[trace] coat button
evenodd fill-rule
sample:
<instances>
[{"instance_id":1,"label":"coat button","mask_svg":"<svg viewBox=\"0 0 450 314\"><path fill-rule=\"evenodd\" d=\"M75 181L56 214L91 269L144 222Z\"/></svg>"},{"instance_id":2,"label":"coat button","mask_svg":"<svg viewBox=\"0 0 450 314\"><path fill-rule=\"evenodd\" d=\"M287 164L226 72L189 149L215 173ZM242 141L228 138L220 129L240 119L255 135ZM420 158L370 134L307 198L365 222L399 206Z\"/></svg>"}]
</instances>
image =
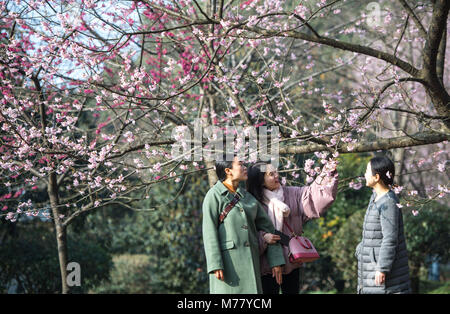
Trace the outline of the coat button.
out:
<instances>
[{"instance_id":1,"label":"coat button","mask_svg":"<svg viewBox=\"0 0 450 314\"><path fill-rule=\"evenodd\" d=\"M247 225L243 225L242 228L244 229L248 229Z\"/></svg>"},{"instance_id":2,"label":"coat button","mask_svg":"<svg viewBox=\"0 0 450 314\"><path fill-rule=\"evenodd\" d=\"M242 208L240 208L240 212L244 212L244 209Z\"/></svg>"},{"instance_id":3,"label":"coat button","mask_svg":"<svg viewBox=\"0 0 450 314\"><path fill-rule=\"evenodd\" d=\"M250 246L248 241L245 241L244 246L249 247Z\"/></svg>"}]
</instances>

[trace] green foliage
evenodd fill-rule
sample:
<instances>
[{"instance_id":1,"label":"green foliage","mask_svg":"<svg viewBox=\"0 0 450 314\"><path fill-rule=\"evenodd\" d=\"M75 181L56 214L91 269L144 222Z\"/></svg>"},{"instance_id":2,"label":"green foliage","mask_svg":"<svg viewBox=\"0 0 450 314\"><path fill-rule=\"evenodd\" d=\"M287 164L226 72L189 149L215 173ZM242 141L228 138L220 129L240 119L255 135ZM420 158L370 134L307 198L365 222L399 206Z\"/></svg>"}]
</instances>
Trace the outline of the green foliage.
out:
<instances>
[{"instance_id":1,"label":"green foliage","mask_svg":"<svg viewBox=\"0 0 450 314\"><path fill-rule=\"evenodd\" d=\"M59 293L61 289L61 279L55 235L44 223L37 226L23 225L14 235L9 237L1 244L0 257L0 291L6 293L12 282L17 282L17 293ZM89 288L97 284L108 277L109 271L112 265L110 256L105 250L90 239L77 235L69 235L67 239L68 243L68 261L80 263L81 273L81 287L71 287L71 293L82 293L87 292Z\"/></svg>"},{"instance_id":2,"label":"green foliage","mask_svg":"<svg viewBox=\"0 0 450 314\"><path fill-rule=\"evenodd\" d=\"M305 267L305 276L304 280L308 289L330 290L337 289L340 293L344 288L345 281L349 280L346 285L347 287L352 285L352 280L349 273L342 272L342 268L347 268L351 273L352 263L346 264L351 261L356 245L347 247L346 250L353 251L345 261L341 261L335 258L335 245L336 237L340 236L339 231L346 225L348 220L356 213L366 208L372 192L369 188L363 187L359 190L350 189L348 186L349 181L340 181L338 193L336 199L323 217L307 222L304 228L304 235L310 239L314 244L319 253L321 258L313 263L308 263ZM368 161L370 157L364 154L346 154L339 157L338 173L340 178L355 178L363 175ZM362 221L359 225L353 226L355 229L362 228ZM358 239L361 237L361 231L355 233Z\"/></svg>"},{"instance_id":3,"label":"green foliage","mask_svg":"<svg viewBox=\"0 0 450 314\"><path fill-rule=\"evenodd\" d=\"M209 187L206 176L188 176L184 184L171 181L152 186L147 201L135 204L135 210L119 207L108 207L86 215L81 215L70 228L68 242L69 261L77 261L81 266L82 287L73 287L71 292L118 293L208 293L208 283L201 231L201 207L204 196ZM349 180L345 181L341 179L337 198L324 216L306 223L304 233L314 244L322 257L317 261L306 265L302 276L303 292L309 292L320 289L321 292L354 292L356 287L357 263L354 253L356 246L360 240L364 214L372 191L366 187L356 190L348 188ZM52 293L59 292L61 283L54 231L49 230L49 223L38 223L39 228L28 225L17 225L17 236L6 238L0 249L0 292L6 292L7 286L13 278L19 281L19 292ZM448 239L449 225L448 208L431 201L429 207L421 210L419 216L413 216L410 209L404 211L405 232L410 261L420 265L426 265L428 255L439 255L442 263L448 262L449 243ZM348 154L340 156L338 170L340 178L355 178L361 176L365 169L369 156L359 154ZM448 293L448 285L440 286L429 284L423 292ZM108 253L115 255L112 260Z\"/></svg>"},{"instance_id":4,"label":"green foliage","mask_svg":"<svg viewBox=\"0 0 450 314\"><path fill-rule=\"evenodd\" d=\"M410 210L404 212L405 233L410 261L417 264L428 266L427 256L432 255L438 255L441 263L447 263L449 259L450 245L449 237L450 231L449 227L450 225L449 208L434 201L429 204L428 208L422 209L417 216L414 216Z\"/></svg>"},{"instance_id":5,"label":"green foliage","mask_svg":"<svg viewBox=\"0 0 450 314\"><path fill-rule=\"evenodd\" d=\"M336 234L332 243L330 253L338 271L342 273L342 277L347 283L347 287L356 292L357 282L357 260L355 256L355 249L361 239L363 223L365 214L365 210L359 210L349 217Z\"/></svg>"},{"instance_id":6,"label":"green foliage","mask_svg":"<svg viewBox=\"0 0 450 314\"><path fill-rule=\"evenodd\" d=\"M109 273L113 265L111 255L101 246L92 237L91 239L87 238L82 235L68 235L68 262L74 261L80 264L81 272L81 287L71 287L71 293L85 293L92 287L99 284L101 281L109 278ZM56 240L55 242L54 251L56 248Z\"/></svg>"},{"instance_id":7,"label":"green foliage","mask_svg":"<svg viewBox=\"0 0 450 314\"><path fill-rule=\"evenodd\" d=\"M100 285L90 291L90 293L149 293L156 292L151 290L150 286L151 278L151 274L150 259L148 255L140 254L125 254L123 255L118 255L113 257L114 266L111 272L109 281L105 281Z\"/></svg>"},{"instance_id":8,"label":"green foliage","mask_svg":"<svg viewBox=\"0 0 450 314\"><path fill-rule=\"evenodd\" d=\"M106 236L106 242L111 252L115 254L145 254L149 260L149 264L145 268L149 275L143 275L147 281L147 292L160 293L207 293L208 287L206 268L206 262L203 249L201 226L201 211L203 198L209 187L205 176L195 177L191 176L186 178L186 183L182 189L182 183L178 184L171 182L156 185L150 190L149 199L136 205L136 209L143 208L155 208L155 210L147 211L130 211L116 208L107 212L103 212L91 217L86 224L86 229L95 229L98 233ZM120 292L129 293L140 289L144 286L135 287L130 281L127 291L127 284L119 282L120 276L116 276L115 287L124 287ZM97 287L98 292L108 287Z\"/></svg>"},{"instance_id":9,"label":"green foliage","mask_svg":"<svg viewBox=\"0 0 450 314\"><path fill-rule=\"evenodd\" d=\"M403 211L404 229L407 244L409 261L419 272L420 266L429 266L427 257L437 255L441 263L447 263L450 249L449 238L449 222L448 208L436 202L431 202L426 210L422 210L418 216L414 216L410 210ZM347 288L355 290L357 283L357 261L354 255L355 249L361 239L362 227L364 219L365 210L361 210L356 212L346 220L334 237L331 247L329 251L338 271L341 273L342 277L347 283ZM417 276L415 282L419 282L418 274L411 272L411 276Z\"/></svg>"}]
</instances>

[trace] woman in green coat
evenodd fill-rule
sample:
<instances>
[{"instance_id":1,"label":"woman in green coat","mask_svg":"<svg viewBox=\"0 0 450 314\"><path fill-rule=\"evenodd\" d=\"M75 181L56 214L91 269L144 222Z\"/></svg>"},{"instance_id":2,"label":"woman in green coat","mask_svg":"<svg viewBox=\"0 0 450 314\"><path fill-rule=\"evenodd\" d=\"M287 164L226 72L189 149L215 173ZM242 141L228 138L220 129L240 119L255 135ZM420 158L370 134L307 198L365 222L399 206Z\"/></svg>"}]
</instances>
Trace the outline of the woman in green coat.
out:
<instances>
[{"instance_id":1,"label":"woman in green coat","mask_svg":"<svg viewBox=\"0 0 450 314\"><path fill-rule=\"evenodd\" d=\"M262 293L260 272L258 232L261 230L273 234L275 230L271 220L256 199L242 188L238 187L239 182L247 180L247 169L236 156L233 161L216 161L216 170L219 180L207 193L203 202L203 239L210 285L210 293L225 294L253 294ZM266 253L273 275L280 285L282 276L281 267L285 263L281 246L275 242L279 240L279 236L273 235L269 238L268 249ZM236 192L240 198L225 218L221 224L219 221L219 216L234 197Z\"/></svg>"}]
</instances>

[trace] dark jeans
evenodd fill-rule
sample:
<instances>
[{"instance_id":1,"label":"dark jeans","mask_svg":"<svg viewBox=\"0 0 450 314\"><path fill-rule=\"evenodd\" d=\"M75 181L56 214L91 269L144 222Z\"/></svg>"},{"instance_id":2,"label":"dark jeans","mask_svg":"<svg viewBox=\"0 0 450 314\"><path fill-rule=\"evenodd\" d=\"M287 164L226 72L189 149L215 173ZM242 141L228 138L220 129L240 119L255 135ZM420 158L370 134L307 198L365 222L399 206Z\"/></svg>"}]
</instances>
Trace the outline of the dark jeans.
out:
<instances>
[{"instance_id":1,"label":"dark jeans","mask_svg":"<svg viewBox=\"0 0 450 314\"><path fill-rule=\"evenodd\" d=\"M282 280L281 289L283 294L298 294L300 286L300 270L301 269L297 268L290 273L282 276ZM262 282L263 294L279 294L280 285L278 285L275 278L271 275L265 275L261 277Z\"/></svg>"}]
</instances>

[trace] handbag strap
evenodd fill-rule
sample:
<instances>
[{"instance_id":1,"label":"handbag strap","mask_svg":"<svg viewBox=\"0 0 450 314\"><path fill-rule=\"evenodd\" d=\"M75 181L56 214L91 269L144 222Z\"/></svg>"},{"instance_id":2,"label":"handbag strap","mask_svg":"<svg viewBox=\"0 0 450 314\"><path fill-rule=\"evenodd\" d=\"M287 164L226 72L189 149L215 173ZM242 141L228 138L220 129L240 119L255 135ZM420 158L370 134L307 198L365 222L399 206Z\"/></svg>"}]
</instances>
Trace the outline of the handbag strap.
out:
<instances>
[{"instance_id":1,"label":"handbag strap","mask_svg":"<svg viewBox=\"0 0 450 314\"><path fill-rule=\"evenodd\" d=\"M235 206L240 199L239 195L236 192L235 195L231 202L230 202L222 212L219 217L219 224L223 223L224 220L233 207Z\"/></svg>"},{"instance_id":2,"label":"handbag strap","mask_svg":"<svg viewBox=\"0 0 450 314\"><path fill-rule=\"evenodd\" d=\"M310 249L312 248L311 243L308 239L300 236L297 236L293 230L286 221L283 221L283 222L287 227L290 230L291 234L291 238L296 238L296 239L299 243L302 246L306 249ZM301 239L303 239L306 243L306 245L302 243Z\"/></svg>"},{"instance_id":3,"label":"handbag strap","mask_svg":"<svg viewBox=\"0 0 450 314\"><path fill-rule=\"evenodd\" d=\"M293 237L297 236L293 230L287 222L283 219L283 223L284 223L291 233L291 237Z\"/></svg>"}]
</instances>

